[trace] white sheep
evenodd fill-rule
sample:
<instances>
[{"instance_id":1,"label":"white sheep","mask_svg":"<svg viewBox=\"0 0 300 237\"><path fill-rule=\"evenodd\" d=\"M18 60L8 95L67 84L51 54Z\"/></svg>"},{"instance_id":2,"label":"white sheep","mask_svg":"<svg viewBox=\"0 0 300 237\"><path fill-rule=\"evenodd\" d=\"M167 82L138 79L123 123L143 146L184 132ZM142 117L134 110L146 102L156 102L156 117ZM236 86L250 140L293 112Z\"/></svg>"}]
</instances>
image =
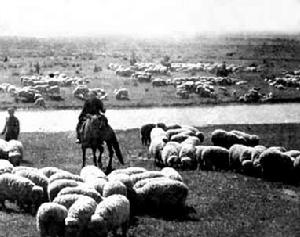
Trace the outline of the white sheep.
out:
<instances>
[{"instance_id":1,"label":"white sheep","mask_svg":"<svg viewBox=\"0 0 300 237\"><path fill-rule=\"evenodd\" d=\"M11 162L14 166L19 166L21 161L23 160L23 156L24 150L23 146L21 142L17 140L11 140L7 142L8 152L8 157Z\"/></svg>"},{"instance_id":2,"label":"white sheep","mask_svg":"<svg viewBox=\"0 0 300 237\"><path fill-rule=\"evenodd\" d=\"M159 162L161 159L161 152L163 149L163 148L166 144L166 140L164 140L160 138L156 138L152 140L151 141L149 148L149 154L151 158L154 158L154 160Z\"/></svg>"},{"instance_id":3,"label":"white sheep","mask_svg":"<svg viewBox=\"0 0 300 237\"><path fill-rule=\"evenodd\" d=\"M176 180L171 179L167 178L155 178L151 179L147 179L141 181L134 186L134 188L137 194L137 202L140 210L145 211L154 211L175 210L179 210L184 207L187 195L188 195L188 187L183 183ZM140 183L143 182L143 185Z\"/></svg>"},{"instance_id":4,"label":"white sheep","mask_svg":"<svg viewBox=\"0 0 300 237\"><path fill-rule=\"evenodd\" d=\"M131 178L130 180L130 175L129 175L125 173L110 173L112 174L108 175L108 181L117 181L121 182L128 188L134 187L133 186L133 184Z\"/></svg>"},{"instance_id":5,"label":"white sheep","mask_svg":"<svg viewBox=\"0 0 300 237\"><path fill-rule=\"evenodd\" d=\"M130 177L132 181L133 185L137 182L143 179L150 178L162 177L165 175L160 171L147 171L139 174L131 175Z\"/></svg>"},{"instance_id":6,"label":"white sheep","mask_svg":"<svg viewBox=\"0 0 300 237\"><path fill-rule=\"evenodd\" d=\"M58 196L56 197L61 196L68 194L77 194L91 197L92 198L98 203L102 201L102 197L101 196L95 189L86 187L83 183L82 185L81 185L74 187L67 187L62 189L57 195Z\"/></svg>"},{"instance_id":7,"label":"white sheep","mask_svg":"<svg viewBox=\"0 0 300 237\"><path fill-rule=\"evenodd\" d=\"M67 209L63 206L59 204L55 203L43 203L39 208L36 217L36 223L37 229L40 234L41 237L53 236L58 237L64 237L65 231L65 217L66 219L68 213Z\"/></svg>"},{"instance_id":8,"label":"white sheep","mask_svg":"<svg viewBox=\"0 0 300 237\"><path fill-rule=\"evenodd\" d=\"M82 236L82 234L86 231L87 225L91 217L94 213L96 209L97 205L97 204L94 199L91 198L86 196L84 196L77 199L69 209L67 218L65 219L66 231L66 236Z\"/></svg>"},{"instance_id":9,"label":"white sheep","mask_svg":"<svg viewBox=\"0 0 300 237\"><path fill-rule=\"evenodd\" d=\"M105 174L102 170L95 166L89 165L91 166L86 166L82 168L80 172L80 176L84 181L88 179L89 177L98 178L104 178L105 180L106 176Z\"/></svg>"},{"instance_id":10,"label":"white sheep","mask_svg":"<svg viewBox=\"0 0 300 237\"><path fill-rule=\"evenodd\" d=\"M161 170L162 174L171 179L178 180L176 181L181 181L181 182L183 181L182 176L179 174L180 173L173 168L171 167L166 167Z\"/></svg>"},{"instance_id":11,"label":"white sheep","mask_svg":"<svg viewBox=\"0 0 300 237\"><path fill-rule=\"evenodd\" d=\"M38 172L39 170L38 168L25 166L16 166L18 167L14 167L12 171L12 173L16 173L22 170L32 171L34 172Z\"/></svg>"},{"instance_id":12,"label":"white sheep","mask_svg":"<svg viewBox=\"0 0 300 237\"><path fill-rule=\"evenodd\" d=\"M104 186L107 182L107 179L101 178L97 178L89 177L84 183L85 186L90 188L94 188L98 193L102 195L103 194L103 190Z\"/></svg>"},{"instance_id":13,"label":"white sheep","mask_svg":"<svg viewBox=\"0 0 300 237\"><path fill-rule=\"evenodd\" d=\"M175 166L179 164L180 162L179 155L180 149L181 151L181 146L179 143L175 142L168 142L161 152L161 161L163 165L170 166Z\"/></svg>"},{"instance_id":14,"label":"white sheep","mask_svg":"<svg viewBox=\"0 0 300 237\"><path fill-rule=\"evenodd\" d=\"M80 197L84 197L84 195L76 194L66 194L64 195L56 196L53 201L53 203L56 203L62 205L67 209L68 209L72 206L75 201L77 201Z\"/></svg>"},{"instance_id":15,"label":"white sheep","mask_svg":"<svg viewBox=\"0 0 300 237\"><path fill-rule=\"evenodd\" d=\"M32 208L32 212L36 211L38 206L42 203L43 197L43 191L42 187L36 185L30 180L26 178L13 174L6 173L1 175L0 176L0 200L3 207L5 207L5 200L15 201L19 204L21 208L25 208L25 204Z\"/></svg>"},{"instance_id":16,"label":"white sheep","mask_svg":"<svg viewBox=\"0 0 300 237\"><path fill-rule=\"evenodd\" d=\"M13 165L7 160L1 160L0 158L0 175L6 173L12 173L13 169Z\"/></svg>"},{"instance_id":17,"label":"white sheep","mask_svg":"<svg viewBox=\"0 0 300 237\"><path fill-rule=\"evenodd\" d=\"M64 171L56 167L44 167L38 170L43 174L48 178L49 178L53 175L59 172Z\"/></svg>"},{"instance_id":18,"label":"white sheep","mask_svg":"<svg viewBox=\"0 0 300 237\"><path fill-rule=\"evenodd\" d=\"M142 173L146 171L148 171L143 167L126 167L128 168L119 169L112 171L111 174L112 175L119 173L123 173L129 175L129 176L132 175Z\"/></svg>"},{"instance_id":19,"label":"white sheep","mask_svg":"<svg viewBox=\"0 0 300 237\"><path fill-rule=\"evenodd\" d=\"M112 195L114 194L118 194L122 195L127 196L127 187L121 182L116 180L114 181L109 181L106 183L105 184L103 190L103 197L107 197Z\"/></svg>"},{"instance_id":20,"label":"white sheep","mask_svg":"<svg viewBox=\"0 0 300 237\"><path fill-rule=\"evenodd\" d=\"M165 131L161 128L156 127L152 129L150 135L150 137L151 141L158 138L161 139L167 139L166 135L167 135Z\"/></svg>"},{"instance_id":21,"label":"white sheep","mask_svg":"<svg viewBox=\"0 0 300 237\"><path fill-rule=\"evenodd\" d=\"M44 200L47 200L47 190L49 182L47 177L41 173L35 170L24 169L22 170L16 171L15 174L20 176L26 178L30 179L34 184L42 187L44 192Z\"/></svg>"},{"instance_id":22,"label":"white sheep","mask_svg":"<svg viewBox=\"0 0 300 237\"><path fill-rule=\"evenodd\" d=\"M102 202L97 205L95 212L92 216L90 221L88 225L88 229L91 236L100 236L98 237L106 236L110 232L116 233L121 226L122 232L122 236L127 236L127 231L129 226L130 216L130 202L125 196L121 195L113 195L104 199Z\"/></svg>"},{"instance_id":23,"label":"white sheep","mask_svg":"<svg viewBox=\"0 0 300 237\"><path fill-rule=\"evenodd\" d=\"M51 183L57 180L64 179L75 180L73 181L83 182L82 176L81 178L79 175L72 174L71 172L65 171L61 171L59 172L58 172L53 175L49 178L49 183Z\"/></svg>"},{"instance_id":24,"label":"white sheep","mask_svg":"<svg viewBox=\"0 0 300 237\"><path fill-rule=\"evenodd\" d=\"M51 202L63 188L68 187L74 187L79 185L79 183L73 180L69 179L60 179L50 183L49 182L47 193L48 193L48 197Z\"/></svg>"}]
</instances>

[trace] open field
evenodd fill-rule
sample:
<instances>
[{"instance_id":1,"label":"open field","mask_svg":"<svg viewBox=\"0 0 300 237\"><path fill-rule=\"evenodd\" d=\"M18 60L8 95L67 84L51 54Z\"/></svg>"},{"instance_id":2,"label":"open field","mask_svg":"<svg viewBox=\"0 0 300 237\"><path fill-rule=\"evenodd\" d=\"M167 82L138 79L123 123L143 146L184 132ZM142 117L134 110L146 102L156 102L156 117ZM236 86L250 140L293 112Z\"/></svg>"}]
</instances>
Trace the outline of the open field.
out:
<instances>
[{"instance_id":1,"label":"open field","mask_svg":"<svg viewBox=\"0 0 300 237\"><path fill-rule=\"evenodd\" d=\"M134 107L184 105L198 105L210 103L214 104L225 103L236 103L237 99L232 96L232 91L237 90L237 96L244 95L250 88L257 87L261 88L260 92L266 94L272 92L276 101L300 101L300 91L293 88L288 88L280 90L270 86L263 80L265 75L278 75L284 70L297 70L300 66L300 47L299 36L295 35L285 36L277 36L234 35L210 38L206 36L183 39L145 40L122 37L106 37L93 39L85 38L61 39L0 38L0 84L7 82L21 87L20 76L33 73L34 64L39 63L41 67L41 73L58 71L71 77L76 76L89 78L91 82L88 87L103 87L108 94L108 99L105 103L107 107ZM130 79L118 76L112 71L107 69L108 63L117 63L129 67L129 59L133 51L138 62L152 62L159 63L165 54L169 56L171 62L213 62L220 63L224 61L228 64L234 64L238 66L247 66L254 64L261 66L262 70L258 72L239 72L229 75L235 78L247 81L247 85L235 86L225 86L228 93L224 93L216 85L217 98L204 98L194 94L188 99L183 99L176 97L174 86L152 88L151 83L138 83L137 87ZM73 88L62 88L62 95L65 101L46 101L48 108L76 108L81 106L83 102L73 97L72 93ZM211 76L216 75L205 72L187 73L179 72L172 72L170 76L153 75L155 77L166 78L200 76ZM117 101L113 94L114 89L122 87L128 88L130 101ZM0 94L0 108L4 109L15 104L13 98L7 94ZM33 104L18 103L17 107L34 107ZM99 72L94 72L95 65L103 69ZM7 62L3 62L5 57L9 58ZM145 89L150 90L145 93Z\"/></svg>"},{"instance_id":2,"label":"open field","mask_svg":"<svg viewBox=\"0 0 300 237\"><path fill-rule=\"evenodd\" d=\"M192 211L186 215L176 219L164 218L156 218L149 216L137 217L133 222L128 236L236 236L300 236L299 222L300 218L300 187L279 183L271 183L255 178L227 172L181 171L184 181L190 189L187 204ZM22 133L20 139L23 143L25 148L25 165L40 167L53 165L73 172L78 173L81 165L81 154L80 147L74 143L75 133ZM215 128L236 129L259 135L261 139L260 143L267 146L276 145L284 146L289 149L300 149L300 124L256 125L245 124L247 125L225 125L204 127L199 129L205 133L205 144L210 144L210 134ZM122 151L125 158L126 166L143 166L149 169L155 169L152 160L147 159L147 148L142 146L140 142L138 129L117 132ZM10 213L0 212L0 236L7 237L26 236L34 237L38 235L35 229L35 221L32 216L12 210ZM92 163L91 158L88 163Z\"/></svg>"}]
</instances>

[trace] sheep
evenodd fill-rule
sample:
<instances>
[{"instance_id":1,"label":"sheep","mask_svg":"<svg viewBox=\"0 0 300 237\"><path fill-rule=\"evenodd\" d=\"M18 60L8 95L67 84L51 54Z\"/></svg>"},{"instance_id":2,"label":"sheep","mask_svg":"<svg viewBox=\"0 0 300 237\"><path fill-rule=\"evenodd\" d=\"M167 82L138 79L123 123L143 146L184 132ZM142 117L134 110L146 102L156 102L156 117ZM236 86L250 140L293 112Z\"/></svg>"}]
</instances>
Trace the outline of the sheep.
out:
<instances>
[{"instance_id":1,"label":"sheep","mask_svg":"<svg viewBox=\"0 0 300 237\"><path fill-rule=\"evenodd\" d=\"M37 171L39 171L39 169L35 167L27 166L16 166L18 167L13 167L13 169L12 173L22 170Z\"/></svg>"},{"instance_id":2,"label":"sheep","mask_svg":"<svg viewBox=\"0 0 300 237\"><path fill-rule=\"evenodd\" d=\"M277 180L288 181L292 172L293 168L293 162L291 158L287 155L280 151L272 148L273 149L268 149L261 153L261 154L258 159L254 162L254 166L260 168L262 173L263 177L270 180Z\"/></svg>"},{"instance_id":3,"label":"sheep","mask_svg":"<svg viewBox=\"0 0 300 237\"><path fill-rule=\"evenodd\" d=\"M43 174L48 178L49 178L53 175L57 173L63 171L61 170L56 167L44 167L38 170Z\"/></svg>"},{"instance_id":4,"label":"sheep","mask_svg":"<svg viewBox=\"0 0 300 237\"><path fill-rule=\"evenodd\" d=\"M300 156L300 151L298 150L290 150L286 152L284 152L285 154L290 156L290 157L294 159L299 156Z\"/></svg>"},{"instance_id":5,"label":"sheep","mask_svg":"<svg viewBox=\"0 0 300 237\"><path fill-rule=\"evenodd\" d=\"M161 128L156 127L152 129L150 135L151 142L155 139L159 138L163 139L166 139L167 141L166 132Z\"/></svg>"},{"instance_id":6,"label":"sheep","mask_svg":"<svg viewBox=\"0 0 300 237\"><path fill-rule=\"evenodd\" d=\"M246 141L246 145L251 146L257 146L259 142L259 137L256 135L251 135L244 132L243 132L236 130L232 130L231 132L239 136L242 136Z\"/></svg>"},{"instance_id":7,"label":"sheep","mask_svg":"<svg viewBox=\"0 0 300 237\"><path fill-rule=\"evenodd\" d=\"M192 170L196 168L197 164L195 160L196 159L193 159L189 157L181 157L180 160L180 167L184 170Z\"/></svg>"},{"instance_id":8,"label":"sheep","mask_svg":"<svg viewBox=\"0 0 300 237\"><path fill-rule=\"evenodd\" d=\"M13 165L7 160L1 160L0 158L0 175L6 173L12 173L13 169Z\"/></svg>"},{"instance_id":9,"label":"sheep","mask_svg":"<svg viewBox=\"0 0 300 237\"><path fill-rule=\"evenodd\" d=\"M166 167L161 170L162 174L171 179L178 180L176 181L181 181L181 182L183 181L182 177L174 168L170 167Z\"/></svg>"},{"instance_id":10,"label":"sheep","mask_svg":"<svg viewBox=\"0 0 300 237\"><path fill-rule=\"evenodd\" d=\"M272 146L267 149L269 150L276 150L280 152L287 152L287 149L285 147L281 146Z\"/></svg>"},{"instance_id":11,"label":"sheep","mask_svg":"<svg viewBox=\"0 0 300 237\"><path fill-rule=\"evenodd\" d=\"M218 146L210 146L206 148L205 148L202 153L201 156L202 169L209 170L227 170L229 167L229 151L226 149L222 147Z\"/></svg>"},{"instance_id":12,"label":"sheep","mask_svg":"<svg viewBox=\"0 0 300 237\"><path fill-rule=\"evenodd\" d=\"M78 194L66 194L64 195L56 196L53 201L53 203L55 203L59 204L63 206L67 209L68 209L72 206L74 202L78 200L80 197L84 197L86 195Z\"/></svg>"},{"instance_id":13,"label":"sheep","mask_svg":"<svg viewBox=\"0 0 300 237\"><path fill-rule=\"evenodd\" d=\"M184 139L184 143L194 145L192 146L197 146L201 145L201 141L198 137L194 136L189 136L185 141Z\"/></svg>"},{"instance_id":14,"label":"sheep","mask_svg":"<svg viewBox=\"0 0 300 237\"><path fill-rule=\"evenodd\" d=\"M83 186L85 184L74 187L67 187L62 189L57 195L57 197L69 194L77 194L91 197L92 198L98 203L102 201L102 197L101 196L95 189L89 188L85 186Z\"/></svg>"},{"instance_id":15,"label":"sheep","mask_svg":"<svg viewBox=\"0 0 300 237\"><path fill-rule=\"evenodd\" d=\"M83 236L84 233L87 229L87 224L88 224L91 217L94 213L96 209L97 205L97 204L94 199L91 198L86 196L82 196L84 197L81 197L73 203L71 207L69 208L67 217L65 219L66 233L65 237L72 236Z\"/></svg>"},{"instance_id":16,"label":"sheep","mask_svg":"<svg viewBox=\"0 0 300 237\"><path fill-rule=\"evenodd\" d=\"M8 159L8 154L9 150L8 149L7 142L5 140L1 139L0 140L0 159Z\"/></svg>"},{"instance_id":17,"label":"sheep","mask_svg":"<svg viewBox=\"0 0 300 237\"><path fill-rule=\"evenodd\" d=\"M147 145L150 144L151 140L151 132L153 128L160 128L165 131L167 130L167 129L166 125L162 123L157 123L159 124L146 124L141 127L140 132L141 137L141 141L143 145Z\"/></svg>"},{"instance_id":18,"label":"sheep","mask_svg":"<svg viewBox=\"0 0 300 237\"><path fill-rule=\"evenodd\" d=\"M172 129L176 129L181 128L181 126L177 124L170 124L165 127L167 127L167 131Z\"/></svg>"},{"instance_id":19,"label":"sheep","mask_svg":"<svg viewBox=\"0 0 300 237\"><path fill-rule=\"evenodd\" d=\"M88 233L92 236L100 236L98 237L106 236L110 232L116 233L121 226L122 232L122 236L127 236L127 231L129 226L130 216L130 203L128 199L122 195L112 195L107 198L97 205L95 212L91 217L90 221L88 225Z\"/></svg>"},{"instance_id":20,"label":"sheep","mask_svg":"<svg viewBox=\"0 0 300 237\"><path fill-rule=\"evenodd\" d=\"M188 130L193 132L195 134L201 131L198 130L198 129L192 126L186 125L182 125L182 127L181 125L182 129Z\"/></svg>"},{"instance_id":21,"label":"sheep","mask_svg":"<svg viewBox=\"0 0 300 237\"><path fill-rule=\"evenodd\" d=\"M202 163L202 153L205 149L209 147L210 146L195 146L196 151L195 154L195 158L198 164L199 164L199 168L201 168L203 164Z\"/></svg>"},{"instance_id":22,"label":"sheep","mask_svg":"<svg viewBox=\"0 0 300 237\"><path fill-rule=\"evenodd\" d=\"M180 149L181 151L181 146L179 143L173 142L168 142L163 148L161 152L161 161L160 161L163 165L170 166L175 166L179 164L180 162L179 155Z\"/></svg>"},{"instance_id":23,"label":"sheep","mask_svg":"<svg viewBox=\"0 0 300 237\"><path fill-rule=\"evenodd\" d=\"M116 174L118 173L122 173L126 174L130 176L131 175L142 173L148 170L144 169L146 168L140 167L126 167L128 168L119 169L112 171L110 175Z\"/></svg>"},{"instance_id":24,"label":"sheep","mask_svg":"<svg viewBox=\"0 0 300 237\"><path fill-rule=\"evenodd\" d=\"M105 174L102 170L95 166L86 166L82 168L80 172L80 176L84 181L88 179L88 177L100 178L104 178L105 180L106 176Z\"/></svg>"},{"instance_id":25,"label":"sheep","mask_svg":"<svg viewBox=\"0 0 300 237\"><path fill-rule=\"evenodd\" d=\"M59 204L55 203L43 203L39 208L37 212L36 219L36 224L37 230L40 234L41 237L53 236L54 237L64 237L65 231L65 218L67 217L68 213L67 209L63 206Z\"/></svg>"},{"instance_id":26,"label":"sheep","mask_svg":"<svg viewBox=\"0 0 300 237\"><path fill-rule=\"evenodd\" d=\"M49 182L47 193L48 193L48 197L50 201L54 201L53 200L57 195L60 191L61 190L66 187L74 187L79 185L78 182L75 181L70 179L60 179L50 183Z\"/></svg>"},{"instance_id":27,"label":"sheep","mask_svg":"<svg viewBox=\"0 0 300 237\"><path fill-rule=\"evenodd\" d=\"M75 180L73 181L83 182L83 178L78 175L72 174L71 172L65 171L60 171L53 175L49 178L49 183L51 183L57 180L64 179Z\"/></svg>"},{"instance_id":28,"label":"sheep","mask_svg":"<svg viewBox=\"0 0 300 237\"><path fill-rule=\"evenodd\" d=\"M107 179L101 178L95 178L91 177L87 179L84 183L85 186L90 188L94 188L98 193L102 195L103 193L103 189L106 183L107 183Z\"/></svg>"},{"instance_id":29,"label":"sheep","mask_svg":"<svg viewBox=\"0 0 300 237\"><path fill-rule=\"evenodd\" d=\"M212 143L217 146L221 146L225 148L229 148L233 145L235 144L239 144L251 146L255 146L258 145L259 141L259 137L256 135L251 135L235 130L228 132L224 130L220 129L216 129L212 134L211 139Z\"/></svg>"},{"instance_id":30,"label":"sheep","mask_svg":"<svg viewBox=\"0 0 300 237\"><path fill-rule=\"evenodd\" d=\"M114 180L116 181L109 181L106 183L105 184L103 190L103 197L107 197L112 195L114 194L118 194L122 195L127 196L127 188L122 182L118 181Z\"/></svg>"},{"instance_id":31,"label":"sheep","mask_svg":"<svg viewBox=\"0 0 300 237\"><path fill-rule=\"evenodd\" d=\"M39 172L34 170L23 169L23 170L16 171L15 174L20 176L26 178L30 179L34 184L42 187L44 192L44 200L47 200L48 198L47 194L48 182L49 184L48 179L46 176Z\"/></svg>"},{"instance_id":32,"label":"sheep","mask_svg":"<svg viewBox=\"0 0 300 237\"><path fill-rule=\"evenodd\" d=\"M150 178L162 177L165 175L162 172L158 171L147 171L139 174L137 174L130 176L130 177L132 181L133 185L137 182L143 179Z\"/></svg>"},{"instance_id":33,"label":"sheep","mask_svg":"<svg viewBox=\"0 0 300 237\"><path fill-rule=\"evenodd\" d=\"M255 149L255 148L239 144L234 144L236 145L231 146L229 150L229 165L231 169L236 170L240 170L242 165L242 162L245 160L252 160L252 156L254 156L256 150Z\"/></svg>"},{"instance_id":34,"label":"sheep","mask_svg":"<svg viewBox=\"0 0 300 237\"><path fill-rule=\"evenodd\" d=\"M127 188L131 188L133 185L132 181L131 180L129 175L124 173L116 173L108 175L108 181L119 181L124 184Z\"/></svg>"},{"instance_id":35,"label":"sheep","mask_svg":"<svg viewBox=\"0 0 300 237\"><path fill-rule=\"evenodd\" d=\"M182 132L171 136L170 141L181 143L190 137L190 134L189 134Z\"/></svg>"},{"instance_id":36,"label":"sheep","mask_svg":"<svg viewBox=\"0 0 300 237\"><path fill-rule=\"evenodd\" d=\"M159 163L159 162L161 159L161 152L163 149L163 148L166 144L166 140L162 140L161 138L155 138L155 139L151 141L149 148L149 154L152 159L153 157L155 161Z\"/></svg>"},{"instance_id":37,"label":"sheep","mask_svg":"<svg viewBox=\"0 0 300 237\"><path fill-rule=\"evenodd\" d=\"M181 149L179 153L179 157L180 157L182 165L187 167L186 168L192 169L196 167L197 166L196 157L196 149L194 145L185 143L182 143ZM187 165L184 165L182 164L186 164ZM188 158L190 159L187 159Z\"/></svg>"},{"instance_id":38,"label":"sheep","mask_svg":"<svg viewBox=\"0 0 300 237\"><path fill-rule=\"evenodd\" d=\"M38 206L42 203L43 197L43 191L42 187L36 185L30 180L26 178L13 174L7 173L0 175L0 202L5 209L5 200L16 201L20 206L20 207L25 209L25 204L32 208L32 213L36 211Z\"/></svg>"},{"instance_id":39,"label":"sheep","mask_svg":"<svg viewBox=\"0 0 300 237\"><path fill-rule=\"evenodd\" d=\"M137 194L137 201L139 208L139 210L144 211L151 211L155 212L157 211L162 212L166 210L177 211L184 207L186 198L188 194L188 187L184 183L174 180L167 178L155 178L139 181L144 183L143 184L137 183L134 187Z\"/></svg>"},{"instance_id":40,"label":"sheep","mask_svg":"<svg viewBox=\"0 0 300 237\"><path fill-rule=\"evenodd\" d=\"M11 141L7 142L8 152L8 158L13 165L18 167L23 159L23 153L24 149L22 143L20 141L14 140L9 140Z\"/></svg>"}]
</instances>

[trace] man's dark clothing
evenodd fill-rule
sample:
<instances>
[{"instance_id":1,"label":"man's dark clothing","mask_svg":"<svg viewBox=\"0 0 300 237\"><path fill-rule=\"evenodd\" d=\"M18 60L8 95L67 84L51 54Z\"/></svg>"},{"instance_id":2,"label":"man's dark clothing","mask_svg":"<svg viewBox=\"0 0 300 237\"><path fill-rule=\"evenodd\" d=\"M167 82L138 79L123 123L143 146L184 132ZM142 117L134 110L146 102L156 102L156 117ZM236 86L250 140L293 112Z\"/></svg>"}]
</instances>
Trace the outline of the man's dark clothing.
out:
<instances>
[{"instance_id":1,"label":"man's dark clothing","mask_svg":"<svg viewBox=\"0 0 300 237\"><path fill-rule=\"evenodd\" d=\"M87 100L84 104L83 108L79 116L79 122L77 125L76 129L77 133L77 137L80 138L79 133L81 131L79 131L82 125L86 118L85 118L87 114L95 115L96 114L105 113L105 109L103 104L101 100L97 98L91 100Z\"/></svg>"}]
</instances>

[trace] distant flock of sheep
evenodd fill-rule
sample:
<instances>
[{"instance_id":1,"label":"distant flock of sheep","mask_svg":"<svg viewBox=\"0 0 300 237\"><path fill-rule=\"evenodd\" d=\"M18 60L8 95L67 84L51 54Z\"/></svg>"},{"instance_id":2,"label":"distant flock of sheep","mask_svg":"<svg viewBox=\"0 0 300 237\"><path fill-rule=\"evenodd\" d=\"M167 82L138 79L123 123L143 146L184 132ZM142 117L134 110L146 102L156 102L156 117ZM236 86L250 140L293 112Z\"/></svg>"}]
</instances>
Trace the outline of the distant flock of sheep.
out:
<instances>
[{"instance_id":1,"label":"distant flock of sheep","mask_svg":"<svg viewBox=\"0 0 300 237\"><path fill-rule=\"evenodd\" d=\"M15 167L7 160L0 160L0 199L2 208L6 208L5 201L9 201L16 204L19 208L32 213L36 213L36 221L37 229L42 237L51 236L59 237L68 236L85 236L98 237L106 236L111 231L114 235L118 229L122 229L122 235L126 236L131 217L141 214L158 213L169 210L181 210L185 207L185 203L189 189L183 182L181 175L175 169L167 167L159 171L149 171L141 167L131 167L115 170L107 176L98 168L94 166L87 166L82 168L79 175L54 167L37 168L21 166Z\"/></svg>"},{"instance_id":2,"label":"distant flock of sheep","mask_svg":"<svg viewBox=\"0 0 300 237\"><path fill-rule=\"evenodd\" d=\"M291 150L287 151L284 147L266 147L259 144L259 137L256 135L251 135L237 130L227 131L218 129L211 133L211 142L214 144L210 146L203 146L204 136L197 128L190 126L171 125L167 126L162 123L158 124L150 124L144 125L141 129L141 140L144 145L149 144L149 156L154 159L157 166L164 167L173 167L177 169L192 170L198 168L202 170L231 170L258 177L262 177L269 180L276 180L292 182L296 183L300 181L300 150Z\"/></svg>"}]
</instances>

